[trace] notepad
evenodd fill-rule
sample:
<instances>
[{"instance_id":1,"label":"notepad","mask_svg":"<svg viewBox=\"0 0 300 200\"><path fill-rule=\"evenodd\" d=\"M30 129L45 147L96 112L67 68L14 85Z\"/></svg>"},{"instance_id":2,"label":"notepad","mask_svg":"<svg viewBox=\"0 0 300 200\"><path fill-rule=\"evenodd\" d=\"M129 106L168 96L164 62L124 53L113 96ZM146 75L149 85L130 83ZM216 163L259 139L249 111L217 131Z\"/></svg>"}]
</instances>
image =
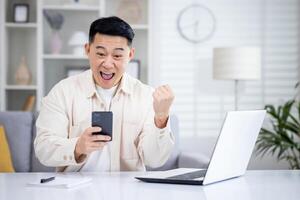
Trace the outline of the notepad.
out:
<instances>
[{"instance_id":1,"label":"notepad","mask_svg":"<svg viewBox=\"0 0 300 200\"><path fill-rule=\"evenodd\" d=\"M27 184L28 186L39 187L43 187L62 188L67 188L67 189L76 187L80 186L85 185L92 182L92 179L87 177L68 177L59 176L55 177L55 180L48 182L44 183L40 183L40 179L39 179L34 182L29 183Z\"/></svg>"}]
</instances>

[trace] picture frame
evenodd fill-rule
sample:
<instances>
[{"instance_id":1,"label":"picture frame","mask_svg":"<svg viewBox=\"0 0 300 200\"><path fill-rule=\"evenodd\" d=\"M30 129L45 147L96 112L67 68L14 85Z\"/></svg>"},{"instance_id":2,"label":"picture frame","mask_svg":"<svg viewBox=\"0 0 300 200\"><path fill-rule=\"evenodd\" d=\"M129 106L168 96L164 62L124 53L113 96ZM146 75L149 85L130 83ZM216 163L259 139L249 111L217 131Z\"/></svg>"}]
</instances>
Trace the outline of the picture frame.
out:
<instances>
[{"instance_id":1,"label":"picture frame","mask_svg":"<svg viewBox=\"0 0 300 200\"><path fill-rule=\"evenodd\" d=\"M141 77L141 64L140 60L134 59L135 60L131 60L128 64L125 71L126 71L126 73L133 77L137 79L140 79Z\"/></svg>"},{"instance_id":2,"label":"picture frame","mask_svg":"<svg viewBox=\"0 0 300 200\"><path fill-rule=\"evenodd\" d=\"M83 67L69 66L70 67L66 67L66 77L68 77L79 74L89 69L89 67Z\"/></svg>"},{"instance_id":3,"label":"picture frame","mask_svg":"<svg viewBox=\"0 0 300 200\"><path fill-rule=\"evenodd\" d=\"M13 4L13 21L16 23L28 23L29 21L29 4L23 3L17 3Z\"/></svg>"}]
</instances>

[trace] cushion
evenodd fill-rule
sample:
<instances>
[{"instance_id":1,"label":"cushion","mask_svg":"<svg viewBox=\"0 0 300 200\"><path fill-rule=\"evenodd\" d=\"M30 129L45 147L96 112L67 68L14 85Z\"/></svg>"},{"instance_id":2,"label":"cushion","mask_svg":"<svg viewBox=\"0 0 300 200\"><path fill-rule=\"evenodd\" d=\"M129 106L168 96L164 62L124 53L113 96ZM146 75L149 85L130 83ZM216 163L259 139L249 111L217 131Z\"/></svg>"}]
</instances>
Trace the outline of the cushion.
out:
<instances>
[{"instance_id":1,"label":"cushion","mask_svg":"<svg viewBox=\"0 0 300 200\"><path fill-rule=\"evenodd\" d=\"M6 137L5 133L4 128L3 126L0 126L0 172L14 172L14 167L13 167L11 155L8 143Z\"/></svg>"},{"instance_id":2,"label":"cushion","mask_svg":"<svg viewBox=\"0 0 300 200\"><path fill-rule=\"evenodd\" d=\"M33 114L30 112L19 112L0 112L0 124L3 124L5 128L7 141L11 149L10 148L15 171L18 172L29 172L30 168L31 152L32 130L33 122Z\"/></svg>"}]
</instances>

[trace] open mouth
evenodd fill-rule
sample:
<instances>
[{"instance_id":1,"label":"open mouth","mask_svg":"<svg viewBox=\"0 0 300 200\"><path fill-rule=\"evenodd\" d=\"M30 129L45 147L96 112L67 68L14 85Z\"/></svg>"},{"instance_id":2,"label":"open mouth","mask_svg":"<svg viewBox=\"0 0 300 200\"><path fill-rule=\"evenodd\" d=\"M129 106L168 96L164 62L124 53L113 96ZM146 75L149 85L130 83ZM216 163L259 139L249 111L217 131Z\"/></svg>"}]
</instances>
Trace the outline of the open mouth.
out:
<instances>
[{"instance_id":1,"label":"open mouth","mask_svg":"<svg viewBox=\"0 0 300 200\"><path fill-rule=\"evenodd\" d=\"M116 73L108 73L100 72L101 77L105 80L111 80L115 74Z\"/></svg>"}]
</instances>

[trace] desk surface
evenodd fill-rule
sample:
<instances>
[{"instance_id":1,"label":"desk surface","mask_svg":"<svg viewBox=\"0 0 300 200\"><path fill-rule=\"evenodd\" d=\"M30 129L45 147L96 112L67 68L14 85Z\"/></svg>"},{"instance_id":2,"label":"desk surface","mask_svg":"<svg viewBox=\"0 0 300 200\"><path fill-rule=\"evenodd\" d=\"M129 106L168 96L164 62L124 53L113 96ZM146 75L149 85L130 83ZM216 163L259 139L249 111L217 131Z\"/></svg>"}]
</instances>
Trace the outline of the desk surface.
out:
<instances>
[{"instance_id":1,"label":"desk surface","mask_svg":"<svg viewBox=\"0 0 300 200\"><path fill-rule=\"evenodd\" d=\"M136 199L151 200L193 199L216 200L222 199L265 200L287 200L300 200L300 170L294 171L285 170L283 171L247 171L245 175L241 177L209 185L205 186L179 185L145 183L134 179L134 176L143 174L143 172L97 173L67 173L73 176L79 176L92 177L92 184L87 185L71 189L43 188L25 186L28 182L32 182L50 176L54 173L14 173L8 174L0 173L0 200L26 200L28 199L33 200L37 199L42 200L66 199L70 200L75 199L82 200L86 199L91 200L95 199L100 200L111 199L115 200L122 199L128 199L132 200Z\"/></svg>"}]
</instances>

